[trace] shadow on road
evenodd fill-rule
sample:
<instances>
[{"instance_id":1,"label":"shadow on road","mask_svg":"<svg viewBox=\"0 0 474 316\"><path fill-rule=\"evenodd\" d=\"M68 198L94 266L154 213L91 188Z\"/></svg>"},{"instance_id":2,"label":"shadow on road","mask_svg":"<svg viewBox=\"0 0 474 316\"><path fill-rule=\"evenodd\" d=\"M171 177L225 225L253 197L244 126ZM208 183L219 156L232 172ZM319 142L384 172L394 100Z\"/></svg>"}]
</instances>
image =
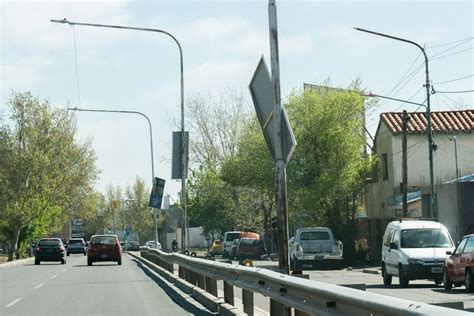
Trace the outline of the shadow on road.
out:
<instances>
[{"instance_id":1,"label":"shadow on road","mask_svg":"<svg viewBox=\"0 0 474 316\"><path fill-rule=\"evenodd\" d=\"M440 288L437 288L436 285L426 284L412 284L414 285L410 285L406 288L407 290L412 289L420 289L433 288L434 291L445 291ZM369 288L374 289L395 289L400 288L399 284L386 285L382 284L369 284L365 286L368 290Z\"/></svg>"},{"instance_id":2,"label":"shadow on road","mask_svg":"<svg viewBox=\"0 0 474 316\"><path fill-rule=\"evenodd\" d=\"M160 286L171 299L177 304L193 315L204 316L210 315L214 315L214 313L200 309L188 301L184 298L172 287L167 284L161 277L157 276L150 271L146 266L139 261L135 259L130 259L136 263L139 268L143 270L143 272Z\"/></svg>"},{"instance_id":3,"label":"shadow on road","mask_svg":"<svg viewBox=\"0 0 474 316\"><path fill-rule=\"evenodd\" d=\"M458 295L466 295L473 294L468 292L467 292L464 287L461 287L450 290L446 290L443 288L441 288L433 289L434 292L443 293L441 294Z\"/></svg>"}]
</instances>

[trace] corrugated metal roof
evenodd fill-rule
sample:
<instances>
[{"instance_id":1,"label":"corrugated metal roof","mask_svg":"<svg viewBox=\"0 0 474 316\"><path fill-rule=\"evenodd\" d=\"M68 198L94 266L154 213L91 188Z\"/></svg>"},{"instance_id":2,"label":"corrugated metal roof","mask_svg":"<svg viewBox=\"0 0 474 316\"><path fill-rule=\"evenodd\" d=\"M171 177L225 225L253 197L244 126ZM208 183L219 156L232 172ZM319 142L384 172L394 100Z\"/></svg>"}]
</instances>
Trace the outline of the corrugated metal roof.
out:
<instances>
[{"instance_id":1,"label":"corrugated metal roof","mask_svg":"<svg viewBox=\"0 0 474 316\"><path fill-rule=\"evenodd\" d=\"M469 133L473 131L474 127L474 110L460 110L458 111L447 111L431 112L432 129L434 133ZM409 114L409 119L407 129L408 134L422 134L426 133L427 127L427 121L425 112L413 112ZM402 112L389 112L381 114L381 122L382 120L393 134L402 134Z\"/></svg>"}]
</instances>

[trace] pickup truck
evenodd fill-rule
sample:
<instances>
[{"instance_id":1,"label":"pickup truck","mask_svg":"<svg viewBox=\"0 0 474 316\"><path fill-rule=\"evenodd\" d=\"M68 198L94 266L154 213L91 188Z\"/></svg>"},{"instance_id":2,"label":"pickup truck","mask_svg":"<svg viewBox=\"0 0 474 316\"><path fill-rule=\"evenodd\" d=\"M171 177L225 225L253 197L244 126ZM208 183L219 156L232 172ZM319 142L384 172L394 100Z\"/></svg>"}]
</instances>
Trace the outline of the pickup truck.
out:
<instances>
[{"instance_id":1,"label":"pickup truck","mask_svg":"<svg viewBox=\"0 0 474 316\"><path fill-rule=\"evenodd\" d=\"M290 263L293 270L300 270L309 265L313 268L317 266L326 265L329 267L342 268L343 252L343 246L341 242L335 239L331 229L324 227L312 227L310 228L301 228L296 230L295 236L291 238L289 243Z\"/></svg>"}]
</instances>

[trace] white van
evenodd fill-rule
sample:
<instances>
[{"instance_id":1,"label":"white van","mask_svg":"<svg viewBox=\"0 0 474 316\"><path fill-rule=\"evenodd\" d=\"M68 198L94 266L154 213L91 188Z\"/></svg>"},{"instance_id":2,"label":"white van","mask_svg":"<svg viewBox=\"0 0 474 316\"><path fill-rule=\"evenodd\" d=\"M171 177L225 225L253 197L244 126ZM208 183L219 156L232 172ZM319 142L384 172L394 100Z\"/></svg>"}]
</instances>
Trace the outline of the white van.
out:
<instances>
[{"instance_id":1,"label":"white van","mask_svg":"<svg viewBox=\"0 0 474 316\"><path fill-rule=\"evenodd\" d=\"M384 285L390 285L392 281L392 276L397 276L401 287L407 287L410 280L421 279L428 279L433 280L437 286L442 283L443 275L443 266L444 262L447 257L446 252L455 250L454 244L448 231L444 225L438 222L431 221L411 220L391 221L387 226L383 237L382 254L382 273Z\"/></svg>"}]
</instances>

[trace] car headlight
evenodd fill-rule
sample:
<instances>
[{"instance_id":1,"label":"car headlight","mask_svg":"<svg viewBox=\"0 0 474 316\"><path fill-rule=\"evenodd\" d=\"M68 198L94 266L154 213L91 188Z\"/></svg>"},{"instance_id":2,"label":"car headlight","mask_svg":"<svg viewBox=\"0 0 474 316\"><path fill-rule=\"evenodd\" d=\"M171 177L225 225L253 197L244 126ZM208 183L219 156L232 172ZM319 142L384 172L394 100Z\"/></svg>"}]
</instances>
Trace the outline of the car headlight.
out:
<instances>
[{"instance_id":1,"label":"car headlight","mask_svg":"<svg viewBox=\"0 0 474 316\"><path fill-rule=\"evenodd\" d=\"M424 264L424 261L419 259L408 259L408 263L411 264Z\"/></svg>"}]
</instances>

